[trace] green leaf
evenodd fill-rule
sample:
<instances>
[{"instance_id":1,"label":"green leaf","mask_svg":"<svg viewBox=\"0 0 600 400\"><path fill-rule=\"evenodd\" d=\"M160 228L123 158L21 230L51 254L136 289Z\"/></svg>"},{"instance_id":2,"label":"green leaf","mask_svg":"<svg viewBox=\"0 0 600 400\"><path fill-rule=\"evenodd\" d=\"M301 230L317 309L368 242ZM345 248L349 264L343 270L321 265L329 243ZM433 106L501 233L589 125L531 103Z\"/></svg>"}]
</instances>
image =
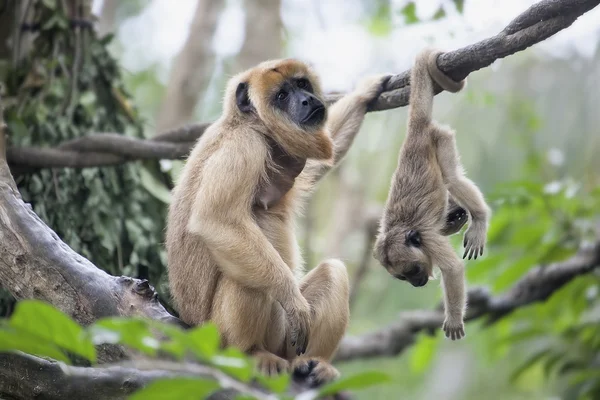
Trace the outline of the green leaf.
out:
<instances>
[{"instance_id":1,"label":"green leaf","mask_svg":"<svg viewBox=\"0 0 600 400\"><path fill-rule=\"evenodd\" d=\"M361 373L345 378L339 380L326 385L319 390L319 396L325 396L337 393L343 390L352 390L363 389L371 386L389 382L391 381L390 376L382 372L376 371L370 371Z\"/></svg>"},{"instance_id":2,"label":"green leaf","mask_svg":"<svg viewBox=\"0 0 600 400\"><path fill-rule=\"evenodd\" d=\"M24 300L17 303L15 311L9 322L10 326L17 331L26 332L39 338L38 340L52 344L83 357L92 362L96 362L96 352L93 344L89 337L81 326L80 326L65 314L48 304L35 300Z\"/></svg>"},{"instance_id":3,"label":"green leaf","mask_svg":"<svg viewBox=\"0 0 600 400\"><path fill-rule=\"evenodd\" d=\"M464 11L464 0L453 0L454 3L456 7L458 12L462 14Z\"/></svg>"},{"instance_id":4,"label":"green leaf","mask_svg":"<svg viewBox=\"0 0 600 400\"><path fill-rule=\"evenodd\" d=\"M29 333L11 329L8 327L3 327L0 331L0 352L21 351L30 354L43 357L47 357L70 364L70 360L61 350L49 343L41 341L40 338Z\"/></svg>"},{"instance_id":5,"label":"green leaf","mask_svg":"<svg viewBox=\"0 0 600 400\"><path fill-rule=\"evenodd\" d=\"M433 20L438 20L443 18L447 15L446 14L445 10L443 6L441 6L435 14L434 13Z\"/></svg>"},{"instance_id":6,"label":"green leaf","mask_svg":"<svg viewBox=\"0 0 600 400\"><path fill-rule=\"evenodd\" d=\"M247 356L239 350L231 347L229 347L219 354L212 357L211 362L212 364L228 374L244 382L248 382L253 374L253 364Z\"/></svg>"},{"instance_id":7,"label":"green leaf","mask_svg":"<svg viewBox=\"0 0 600 400\"><path fill-rule=\"evenodd\" d=\"M154 338L149 328L149 324L147 320L139 318L126 318L117 317L113 318L108 318L99 320L88 329L95 344L109 343L114 344L123 344L149 355L155 355L160 346L160 342Z\"/></svg>"},{"instance_id":8,"label":"green leaf","mask_svg":"<svg viewBox=\"0 0 600 400\"><path fill-rule=\"evenodd\" d=\"M413 24L419 22L419 20L417 16L416 15L416 6L415 2L410 1L412 2L409 3L402 9L401 14L405 16L405 22L408 26L408 24Z\"/></svg>"},{"instance_id":9,"label":"green leaf","mask_svg":"<svg viewBox=\"0 0 600 400\"><path fill-rule=\"evenodd\" d=\"M172 378L155 381L144 388L136 392L128 398L131 400L166 400L170 399L177 400L196 400L205 399L219 388L218 382L210 380L197 378Z\"/></svg>"},{"instance_id":10,"label":"green leaf","mask_svg":"<svg viewBox=\"0 0 600 400\"><path fill-rule=\"evenodd\" d=\"M291 379L290 374L282 374L273 377L269 376L257 375L257 380L264 386L271 391L275 393L281 393L285 392L289 384Z\"/></svg>"},{"instance_id":11,"label":"green leaf","mask_svg":"<svg viewBox=\"0 0 600 400\"><path fill-rule=\"evenodd\" d=\"M56 8L56 0L43 0L43 4L48 8L52 10L55 10Z\"/></svg>"},{"instance_id":12,"label":"green leaf","mask_svg":"<svg viewBox=\"0 0 600 400\"><path fill-rule=\"evenodd\" d=\"M166 204L169 204L171 200L171 196L170 192L166 186L161 182L145 167L141 167L140 171L140 175L141 183L146 190L156 198Z\"/></svg>"},{"instance_id":13,"label":"green leaf","mask_svg":"<svg viewBox=\"0 0 600 400\"><path fill-rule=\"evenodd\" d=\"M191 349L198 357L210 359L217 354L220 344L220 339L218 329L214 323L206 323L189 331L187 335Z\"/></svg>"},{"instance_id":14,"label":"green leaf","mask_svg":"<svg viewBox=\"0 0 600 400\"><path fill-rule=\"evenodd\" d=\"M413 349L413 352L410 360L411 368L415 373L420 374L424 372L430 365L435 356L440 341L436 339L438 338L427 336L421 336L417 344Z\"/></svg>"}]
</instances>

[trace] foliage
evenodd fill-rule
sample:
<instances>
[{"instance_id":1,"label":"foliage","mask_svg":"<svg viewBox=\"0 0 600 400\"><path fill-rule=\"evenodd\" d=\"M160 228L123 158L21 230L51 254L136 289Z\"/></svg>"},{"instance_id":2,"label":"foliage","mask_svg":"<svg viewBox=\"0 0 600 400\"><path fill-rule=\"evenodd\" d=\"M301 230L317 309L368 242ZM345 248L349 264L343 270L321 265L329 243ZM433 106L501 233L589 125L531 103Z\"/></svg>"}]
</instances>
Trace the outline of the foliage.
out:
<instances>
[{"instance_id":1,"label":"foliage","mask_svg":"<svg viewBox=\"0 0 600 400\"><path fill-rule=\"evenodd\" d=\"M111 37L99 40L93 30L85 29L78 31L70 26L68 13L59 1L34 2L37 18L41 22L39 34L33 43L33 48L20 64L7 75L5 87L6 116L12 146L53 146L65 141L95 132L115 132L138 137L142 136L142 128L137 114L122 83L118 65L106 49ZM115 167L79 169L47 169L35 171L23 171L17 178L17 183L25 201L30 202L35 212L72 248L112 274L119 274L148 277L158 283L164 272L165 258L162 243L166 210L165 203L150 193L145 187L156 183L156 175L164 188L164 181L158 173L158 163L129 163Z\"/></svg>"},{"instance_id":2,"label":"foliage","mask_svg":"<svg viewBox=\"0 0 600 400\"><path fill-rule=\"evenodd\" d=\"M210 323L188 330L164 323L140 318L103 318L84 329L62 312L43 302L35 300L25 300L17 303L15 311L9 320L0 320L0 351L21 351L41 357L47 357L72 365L75 355L95 365L97 360L95 345L120 344L152 357L162 354L168 355L179 361L192 358L206 365L213 367L242 382L257 382L274 393L284 394L291 381L289 373L276 377L266 377L256 373L253 359L236 349L230 347L222 349L216 325ZM172 378L157 380L132 395L129 399L166 399L205 398L219 388L220 382L204 377L190 378ZM390 379L382 372L366 372L352 376L346 377L321 388L314 395L325 395L344 390L355 390L386 382ZM160 333L161 340L156 339L155 333Z\"/></svg>"}]
</instances>

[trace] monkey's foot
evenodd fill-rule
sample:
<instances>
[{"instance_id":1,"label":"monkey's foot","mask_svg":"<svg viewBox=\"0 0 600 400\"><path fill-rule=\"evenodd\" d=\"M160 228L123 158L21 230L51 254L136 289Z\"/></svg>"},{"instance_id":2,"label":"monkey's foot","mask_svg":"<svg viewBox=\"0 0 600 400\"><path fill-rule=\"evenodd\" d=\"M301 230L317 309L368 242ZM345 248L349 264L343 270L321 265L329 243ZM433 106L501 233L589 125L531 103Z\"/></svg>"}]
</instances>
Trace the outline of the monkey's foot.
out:
<instances>
[{"instance_id":1,"label":"monkey's foot","mask_svg":"<svg viewBox=\"0 0 600 400\"><path fill-rule=\"evenodd\" d=\"M460 319L454 320L456 319L449 319L447 318L444 322L442 328L445 332L445 336L453 340L459 340L465 336L464 325L463 321Z\"/></svg>"},{"instance_id":2,"label":"monkey's foot","mask_svg":"<svg viewBox=\"0 0 600 400\"><path fill-rule=\"evenodd\" d=\"M472 224L465 233L464 238L464 243L465 251L463 255L463 259L468 256L469 261L472 258L477 259L477 257L482 255L485 245L487 233L486 232L486 228L484 224Z\"/></svg>"},{"instance_id":3,"label":"monkey's foot","mask_svg":"<svg viewBox=\"0 0 600 400\"><path fill-rule=\"evenodd\" d=\"M456 233L460 231L467 221L468 217L466 210L461 207L457 207L450 210L446 217L446 221L445 225L442 229L441 233L445 236L449 236Z\"/></svg>"},{"instance_id":4,"label":"monkey's foot","mask_svg":"<svg viewBox=\"0 0 600 400\"><path fill-rule=\"evenodd\" d=\"M340 374L337 369L327 362L321 359L312 357L301 357L294 360L292 364L293 376L295 380L308 385L309 387L314 388L330 382L338 378Z\"/></svg>"},{"instance_id":5,"label":"monkey's foot","mask_svg":"<svg viewBox=\"0 0 600 400\"><path fill-rule=\"evenodd\" d=\"M254 355L257 361L257 368L260 373L264 375L271 376L275 376L283 372L288 372L290 366L288 361L269 352L265 351L258 351L254 353Z\"/></svg>"}]
</instances>

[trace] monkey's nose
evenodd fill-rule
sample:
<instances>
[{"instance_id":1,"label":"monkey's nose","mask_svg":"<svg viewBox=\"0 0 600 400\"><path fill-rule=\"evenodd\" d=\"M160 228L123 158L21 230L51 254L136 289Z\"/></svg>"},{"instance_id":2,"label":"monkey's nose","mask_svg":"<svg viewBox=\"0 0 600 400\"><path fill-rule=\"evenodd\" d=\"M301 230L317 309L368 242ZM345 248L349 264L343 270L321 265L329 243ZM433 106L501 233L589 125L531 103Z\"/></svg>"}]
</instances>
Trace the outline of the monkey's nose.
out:
<instances>
[{"instance_id":1,"label":"monkey's nose","mask_svg":"<svg viewBox=\"0 0 600 400\"><path fill-rule=\"evenodd\" d=\"M428 282L429 278L425 273L424 275L417 277L413 278L415 279L410 280L410 283L415 287L420 287L425 286Z\"/></svg>"}]
</instances>

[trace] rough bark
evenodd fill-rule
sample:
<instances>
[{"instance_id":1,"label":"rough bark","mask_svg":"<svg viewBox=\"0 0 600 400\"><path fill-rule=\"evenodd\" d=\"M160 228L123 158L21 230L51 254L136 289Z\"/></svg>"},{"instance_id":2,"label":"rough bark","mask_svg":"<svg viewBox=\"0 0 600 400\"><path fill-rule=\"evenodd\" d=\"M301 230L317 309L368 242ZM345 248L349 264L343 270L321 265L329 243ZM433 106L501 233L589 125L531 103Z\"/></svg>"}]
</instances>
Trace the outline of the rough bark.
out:
<instances>
[{"instance_id":1,"label":"rough bark","mask_svg":"<svg viewBox=\"0 0 600 400\"><path fill-rule=\"evenodd\" d=\"M110 133L97 133L80 139L77 145L66 149L61 146L54 148L10 148L8 154L8 163L21 173L25 168L60 167L84 167L114 165L136 159L177 159L185 157L196 139L201 136L210 123L203 123L178 129L158 135L152 140L125 138L121 135ZM465 79L470 73L488 66L496 60L523 50L539 42L568 27L580 16L598 5L600 0L544 0L531 7L516 18L501 32L495 36L466 47L439 55L438 62L439 68L455 80ZM407 105L410 91L410 69L391 78L384 92L370 105L370 111L386 110ZM329 95L326 100L331 103L337 101L342 95ZM83 148L86 141L95 142L94 146Z\"/></svg>"},{"instance_id":2,"label":"rough bark","mask_svg":"<svg viewBox=\"0 0 600 400\"><path fill-rule=\"evenodd\" d=\"M214 52L212 48L212 42L220 13L223 7L223 0L199 0L186 42L174 62L167 87L167 91L158 116L156 126L157 132L163 132L177 127L182 123L192 119L195 107L208 87L213 70L214 60Z\"/></svg>"}]
</instances>

